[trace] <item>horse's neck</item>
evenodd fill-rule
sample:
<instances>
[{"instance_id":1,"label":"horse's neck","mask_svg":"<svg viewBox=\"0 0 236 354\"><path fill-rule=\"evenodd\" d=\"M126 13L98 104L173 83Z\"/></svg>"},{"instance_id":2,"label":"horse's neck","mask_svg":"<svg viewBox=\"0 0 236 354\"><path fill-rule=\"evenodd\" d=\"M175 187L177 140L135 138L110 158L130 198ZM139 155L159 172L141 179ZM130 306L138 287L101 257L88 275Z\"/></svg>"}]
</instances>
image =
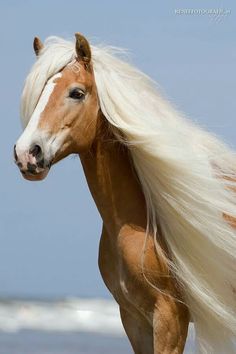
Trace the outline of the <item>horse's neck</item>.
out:
<instances>
[{"instance_id":1,"label":"horse's neck","mask_svg":"<svg viewBox=\"0 0 236 354\"><path fill-rule=\"evenodd\" d=\"M120 229L125 225L131 225L145 229L146 225L146 217L145 202L143 194L128 153L127 148L114 141L113 135L108 138L101 137L96 139L90 152L84 155L80 156L89 187L98 209L108 232L113 235L117 235Z\"/></svg>"}]
</instances>

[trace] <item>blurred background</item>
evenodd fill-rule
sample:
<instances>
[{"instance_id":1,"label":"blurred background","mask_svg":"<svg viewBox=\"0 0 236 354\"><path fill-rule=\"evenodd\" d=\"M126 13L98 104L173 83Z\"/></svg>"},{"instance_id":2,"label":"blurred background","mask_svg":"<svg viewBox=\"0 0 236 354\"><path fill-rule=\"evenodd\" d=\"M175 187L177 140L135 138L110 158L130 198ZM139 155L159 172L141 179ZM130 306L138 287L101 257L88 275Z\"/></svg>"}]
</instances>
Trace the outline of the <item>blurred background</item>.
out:
<instances>
[{"instance_id":1,"label":"blurred background","mask_svg":"<svg viewBox=\"0 0 236 354\"><path fill-rule=\"evenodd\" d=\"M190 1L185 0L157 1L121 0L117 2L108 0L70 1L53 0L36 2L32 0L10 1L0 1L0 61L1 65L0 94L0 115L1 119L0 140L0 306L0 354L105 353L132 353L121 326L117 308L101 279L97 264L98 246L101 229L101 220L88 190L78 157L69 157L54 167L45 181L34 183L23 180L13 162L12 153L13 146L21 131L19 104L23 83L35 58L32 48L32 42L35 34L43 40L51 34L74 40L74 33L80 31L94 44L101 42L128 49L133 63L158 82L166 97L180 110L207 129L213 131L232 146L236 147L235 117L236 107L235 92L236 86L235 73L236 53L235 40L236 26L235 15L236 3L232 0L222 2L207 0ZM192 342L190 338L186 352L190 354ZM193 9L192 13L186 12L185 9Z\"/></svg>"}]
</instances>

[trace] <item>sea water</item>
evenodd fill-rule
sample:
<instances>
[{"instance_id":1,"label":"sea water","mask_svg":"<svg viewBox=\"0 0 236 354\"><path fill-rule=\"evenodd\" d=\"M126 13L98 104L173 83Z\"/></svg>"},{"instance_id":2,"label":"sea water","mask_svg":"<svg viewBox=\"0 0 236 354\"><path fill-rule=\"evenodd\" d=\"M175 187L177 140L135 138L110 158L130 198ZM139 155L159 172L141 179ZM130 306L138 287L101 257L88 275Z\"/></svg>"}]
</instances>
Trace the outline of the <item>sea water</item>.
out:
<instances>
[{"instance_id":1,"label":"sea water","mask_svg":"<svg viewBox=\"0 0 236 354\"><path fill-rule=\"evenodd\" d=\"M91 299L70 298L61 300L4 300L0 301L0 354L112 354L129 354L133 353L129 343L126 337L121 323L117 304L114 301L105 299ZM191 328L185 353L189 354L193 352L193 332Z\"/></svg>"}]
</instances>

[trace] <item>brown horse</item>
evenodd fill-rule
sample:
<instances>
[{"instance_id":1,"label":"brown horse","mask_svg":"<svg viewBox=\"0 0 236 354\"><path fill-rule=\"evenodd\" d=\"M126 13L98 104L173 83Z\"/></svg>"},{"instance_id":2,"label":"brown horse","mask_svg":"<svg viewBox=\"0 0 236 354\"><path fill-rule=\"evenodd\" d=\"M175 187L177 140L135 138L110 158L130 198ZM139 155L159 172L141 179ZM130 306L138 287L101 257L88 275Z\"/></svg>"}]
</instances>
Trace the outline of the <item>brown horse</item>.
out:
<instances>
[{"instance_id":1,"label":"brown horse","mask_svg":"<svg viewBox=\"0 0 236 354\"><path fill-rule=\"evenodd\" d=\"M214 138L180 117L156 92L155 88L146 76L114 56L108 48L91 47L82 35L76 34L75 51L71 43L58 39L49 40L44 46L38 38L33 41L37 60L26 82L22 100L22 116L26 127L14 149L15 160L24 178L31 180L40 180L44 178L52 165L72 153L79 154L90 190L103 221L103 227L99 252L99 266L104 282L118 303L124 328L136 354L158 354L183 353L191 314L196 326L201 352L216 353L220 332L221 338L219 352L229 353L233 350L229 343L235 332L235 323L230 312L233 308L234 299L232 289L229 284L233 285L232 260L236 253L233 228L215 211L223 207L227 215L233 216L234 203L229 199L233 194L229 178L219 178L220 171L224 176L231 176L230 164L233 160L231 152ZM209 155L215 160L219 173L214 173ZM215 228L213 240L208 227ZM220 151L225 153L222 159L218 156ZM224 241L219 243L224 232ZM232 251L226 249L229 244Z\"/></svg>"}]
</instances>

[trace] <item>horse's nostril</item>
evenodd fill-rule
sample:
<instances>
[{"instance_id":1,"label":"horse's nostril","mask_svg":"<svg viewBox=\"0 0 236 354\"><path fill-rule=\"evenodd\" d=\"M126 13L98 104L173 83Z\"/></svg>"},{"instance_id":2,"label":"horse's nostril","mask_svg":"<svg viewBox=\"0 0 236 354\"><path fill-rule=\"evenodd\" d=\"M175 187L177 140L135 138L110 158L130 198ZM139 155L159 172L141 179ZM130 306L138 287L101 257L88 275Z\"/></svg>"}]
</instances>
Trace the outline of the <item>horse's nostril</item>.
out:
<instances>
[{"instance_id":1,"label":"horse's nostril","mask_svg":"<svg viewBox=\"0 0 236 354\"><path fill-rule=\"evenodd\" d=\"M41 156L42 152L42 150L40 146L38 145L34 145L29 151L29 153L33 155L33 156L37 158Z\"/></svg>"},{"instance_id":2,"label":"horse's nostril","mask_svg":"<svg viewBox=\"0 0 236 354\"><path fill-rule=\"evenodd\" d=\"M18 159L18 157L16 151L16 145L14 145L14 157L16 162Z\"/></svg>"}]
</instances>

